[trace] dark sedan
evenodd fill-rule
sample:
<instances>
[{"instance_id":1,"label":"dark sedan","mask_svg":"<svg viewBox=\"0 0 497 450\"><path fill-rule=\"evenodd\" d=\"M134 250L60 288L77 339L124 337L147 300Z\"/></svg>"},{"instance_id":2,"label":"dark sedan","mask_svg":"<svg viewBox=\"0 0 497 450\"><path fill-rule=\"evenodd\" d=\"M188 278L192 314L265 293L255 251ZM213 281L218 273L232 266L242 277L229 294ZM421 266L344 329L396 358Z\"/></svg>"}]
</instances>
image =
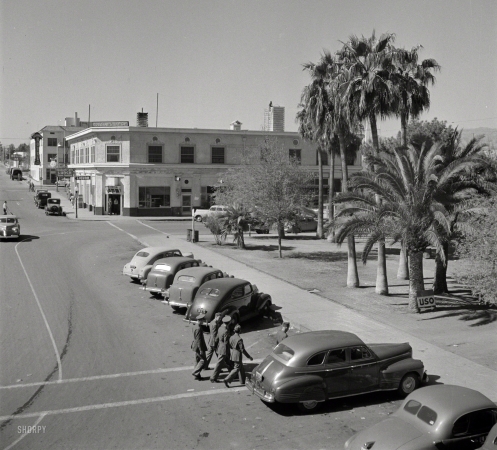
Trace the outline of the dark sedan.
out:
<instances>
[{"instance_id":1,"label":"dark sedan","mask_svg":"<svg viewBox=\"0 0 497 450\"><path fill-rule=\"evenodd\" d=\"M497 406L488 398L479 392L465 387L450 385L436 385L426 387L418 390L407 397L398 410L386 419L371 427L356 434L345 443L345 449L352 450L436 450L440 449L465 450L479 449L492 427L497 421Z\"/></svg>"},{"instance_id":2,"label":"dark sedan","mask_svg":"<svg viewBox=\"0 0 497 450\"><path fill-rule=\"evenodd\" d=\"M199 290L196 295L193 302L186 312L185 320L192 321L196 321L197 314L204 314L206 322L210 322L214 317L215 313L219 312L223 315L227 315L231 316L234 322L237 323L265 313L270 309L272 300L268 294L260 293L256 286L245 280L236 278L220 278L204 283Z\"/></svg>"},{"instance_id":3,"label":"dark sedan","mask_svg":"<svg viewBox=\"0 0 497 450\"><path fill-rule=\"evenodd\" d=\"M157 260L148 274L144 288L146 290L157 296L162 294L169 288L173 281L176 274L183 269L193 267L197 267L201 264L201 260L196 260L188 257L180 256L174 256L172 257L168 257Z\"/></svg>"},{"instance_id":4,"label":"dark sedan","mask_svg":"<svg viewBox=\"0 0 497 450\"><path fill-rule=\"evenodd\" d=\"M297 403L302 411L312 411L324 400L378 391L397 390L403 395L407 395L419 386L421 382L427 380L422 361L412 358L412 348L408 343L392 344L366 344L356 335L348 332L333 330L326 330L299 334L288 337L274 349L252 373L252 377L247 383L248 389L266 402Z\"/></svg>"}]
</instances>

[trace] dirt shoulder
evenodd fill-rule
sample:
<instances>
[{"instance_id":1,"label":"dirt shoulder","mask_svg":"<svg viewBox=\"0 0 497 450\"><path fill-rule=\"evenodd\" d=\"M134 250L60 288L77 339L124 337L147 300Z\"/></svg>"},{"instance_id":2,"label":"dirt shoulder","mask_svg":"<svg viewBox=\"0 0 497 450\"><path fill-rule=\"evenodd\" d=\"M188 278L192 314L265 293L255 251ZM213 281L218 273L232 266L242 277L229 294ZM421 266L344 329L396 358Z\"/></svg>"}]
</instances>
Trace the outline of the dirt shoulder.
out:
<instances>
[{"instance_id":1,"label":"dirt shoulder","mask_svg":"<svg viewBox=\"0 0 497 450\"><path fill-rule=\"evenodd\" d=\"M277 236L273 235L258 235L246 236L246 250L239 250L228 240L221 246L215 244L213 237L207 230L202 231L200 245L285 281L381 322L397 328L449 351L497 371L497 359L495 355L495 348L497 325L497 310L469 304L462 301L468 293L451 278L461 266L458 261L449 261L448 272L449 289L456 299L439 302L435 311L412 314L407 311L409 281L396 279L399 249L394 246L387 248L387 270L389 286L389 296L375 294L376 268L376 253L371 254L367 264L358 261L360 288L346 288L347 263L346 246L339 247L335 244L313 238L314 232L288 236L283 242L283 259L278 258ZM430 289L433 281L434 259L424 259L425 289ZM357 243L358 259L363 245L360 239Z\"/></svg>"}]
</instances>

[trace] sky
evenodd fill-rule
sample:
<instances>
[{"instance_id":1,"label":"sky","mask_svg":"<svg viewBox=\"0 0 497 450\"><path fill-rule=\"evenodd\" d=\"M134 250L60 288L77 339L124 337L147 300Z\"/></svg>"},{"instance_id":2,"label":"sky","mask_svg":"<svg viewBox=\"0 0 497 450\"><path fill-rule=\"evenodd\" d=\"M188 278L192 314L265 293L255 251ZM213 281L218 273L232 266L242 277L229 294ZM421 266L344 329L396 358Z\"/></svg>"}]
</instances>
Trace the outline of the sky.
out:
<instances>
[{"instance_id":1,"label":"sky","mask_svg":"<svg viewBox=\"0 0 497 450\"><path fill-rule=\"evenodd\" d=\"M431 90L431 108L421 116L422 120L440 119L460 128L497 127L497 0L252 0L0 0L0 142L5 145L29 142L30 135L47 125L61 125L76 112L81 119L95 121L128 121L135 127L137 111L149 112L149 126L191 128L228 129L231 122L239 119L244 129L261 131L268 102L285 107L285 131L297 131L295 116L303 87L310 82L309 74L302 70L302 63L319 61L323 50L336 52L351 34L368 36L387 32L396 34L395 46L408 48L422 44L421 59L435 58L442 67ZM380 123L380 135L395 136L401 125L397 118Z\"/></svg>"}]
</instances>

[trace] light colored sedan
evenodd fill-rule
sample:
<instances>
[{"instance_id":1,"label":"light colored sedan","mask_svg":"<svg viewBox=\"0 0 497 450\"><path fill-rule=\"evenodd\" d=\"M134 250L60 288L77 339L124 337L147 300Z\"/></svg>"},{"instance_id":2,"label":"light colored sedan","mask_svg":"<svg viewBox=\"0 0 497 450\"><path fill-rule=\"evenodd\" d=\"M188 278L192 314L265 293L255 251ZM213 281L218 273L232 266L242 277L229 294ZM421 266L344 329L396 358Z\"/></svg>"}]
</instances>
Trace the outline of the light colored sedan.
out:
<instances>
[{"instance_id":1,"label":"light colored sedan","mask_svg":"<svg viewBox=\"0 0 497 450\"><path fill-rule=\"evenodd\" d=\"M455 385L434 385L416 390L405 399L398 410L386 419L373 426L354 435L345 444L345 449L350 450L435 450L440 449L471 450L480 448L492 428L497 422L497 405L478 391Z\"/></svg>"},{"instance_id":2,"label":"light colored sedan","mask_svg":"<svg viewBox=\"0 0 497 450\"><path fill-rule=\"evenodd\" d=\"M6 215L0 215L0 239L5 238L14 238L19 239L20 235L20 225L17 217L11 214Z\"/></svg>"}]
</instances>

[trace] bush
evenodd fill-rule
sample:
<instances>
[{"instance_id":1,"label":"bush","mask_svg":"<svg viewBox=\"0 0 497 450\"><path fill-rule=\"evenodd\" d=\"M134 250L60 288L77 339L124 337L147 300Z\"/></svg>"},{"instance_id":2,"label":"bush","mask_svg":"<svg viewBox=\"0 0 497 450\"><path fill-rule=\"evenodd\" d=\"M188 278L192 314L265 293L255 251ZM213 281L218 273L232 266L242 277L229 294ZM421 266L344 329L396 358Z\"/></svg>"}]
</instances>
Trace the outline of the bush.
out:
<instances>
[{"instance_id":1,"label":"bush","mask_svg":"<svg viewBox=\"0 0 497 450\"><path fill-rule=\"evenodd\" d=\"M224 226L224 222L223 218L215 215L210 215L204 220L204 224L210 231L215 237L215 241L217 245L222 245L226 238L226 236L223 232Z\"/></svg>"}]
</instances>

